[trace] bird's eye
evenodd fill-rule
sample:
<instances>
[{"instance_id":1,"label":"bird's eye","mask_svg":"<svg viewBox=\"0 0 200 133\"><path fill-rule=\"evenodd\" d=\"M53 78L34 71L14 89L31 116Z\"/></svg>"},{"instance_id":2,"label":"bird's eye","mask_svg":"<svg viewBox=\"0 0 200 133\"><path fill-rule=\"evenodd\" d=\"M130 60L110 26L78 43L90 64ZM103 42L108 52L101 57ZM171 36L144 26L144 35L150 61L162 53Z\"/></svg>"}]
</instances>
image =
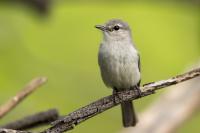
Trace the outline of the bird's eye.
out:
<instances>
[{"instance_id":1,"label":"bird's eye","mask_svg":"<svg viewBox=\"0 0 200 133\"><path fill-rule=\"evenodd\" d=\"M115 29L116 31L120 29L121 28L117 25L113 27L114 31Z\"/></svg>"}]
</instances>

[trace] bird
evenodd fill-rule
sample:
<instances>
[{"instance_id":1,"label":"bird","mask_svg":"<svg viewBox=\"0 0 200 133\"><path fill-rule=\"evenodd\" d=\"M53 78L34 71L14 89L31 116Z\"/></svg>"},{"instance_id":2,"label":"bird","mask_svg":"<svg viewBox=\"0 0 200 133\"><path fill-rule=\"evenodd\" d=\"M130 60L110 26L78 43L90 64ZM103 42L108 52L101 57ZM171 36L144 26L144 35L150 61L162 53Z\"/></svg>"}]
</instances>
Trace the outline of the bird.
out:
<instances>
[{"instance_id":1,"label":"bird","mask_svg":"<svg viewBox=\"0 0 200 133\"><path fill-rule=\"evenodd\" d=\"M100 25L95 25L96 28L102 31L103 35L103 38L101 42L99 47L98 58L98 62L100 69L101 76L103 81L106 86L113 89L113 94L117 94L115 93L120 91L134 89L132 90L137 90L139 94L141 94L141 90L139 88L141 79L140 66L140 56L138 51L135 46L135 44L133 41L130 27L129 27L128 23L127 23L120 19L112 19L110 20L104 24ZM125 101L121 103L122 117L123 125L126 129L126 127L131 127L135 126L138 120L135 111L132 101Z\"/></svg>"}]
</instances>

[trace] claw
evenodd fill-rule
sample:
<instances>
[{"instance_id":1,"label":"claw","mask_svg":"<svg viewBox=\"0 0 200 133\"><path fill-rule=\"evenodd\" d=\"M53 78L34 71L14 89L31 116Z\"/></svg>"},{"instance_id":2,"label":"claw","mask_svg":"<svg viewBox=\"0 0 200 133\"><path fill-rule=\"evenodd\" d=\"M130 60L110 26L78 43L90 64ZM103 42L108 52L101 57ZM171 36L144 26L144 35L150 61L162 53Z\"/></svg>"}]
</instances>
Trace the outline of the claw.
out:
<instances>
[{"instance_id":1,"label":"claw","mask_svg":"<svg viewBox=\"0 0 200 133\"><path fill-rule=\"evenodd\" d=\"M143 94L142 93L142 92L138 86L136 86L136 89L138 93L139 98L140 96L141 98Z\"/></svg>"}]
</instances>

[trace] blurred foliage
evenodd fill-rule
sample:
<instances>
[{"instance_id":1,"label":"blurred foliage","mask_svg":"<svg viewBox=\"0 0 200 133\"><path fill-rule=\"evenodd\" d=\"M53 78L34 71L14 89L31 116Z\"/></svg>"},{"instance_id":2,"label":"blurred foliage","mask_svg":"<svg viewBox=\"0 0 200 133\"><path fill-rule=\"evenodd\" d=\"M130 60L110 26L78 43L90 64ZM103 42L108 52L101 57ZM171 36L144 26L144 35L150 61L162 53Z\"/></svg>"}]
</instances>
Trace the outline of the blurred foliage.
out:
<instances>
[{"instance_id":1,"label":"blurred foliage","mask_svg":"<svg viewBox=\"0 0 200 133\"><path fill-rule=\"evenodd\" d=\"M1 4L5 4L3 5L8 4L10 6L11 6L15 5L13 6L23 5L29 7L27 8L31 8L41 14L45 14L48 13L49 9L50 9L51 1L52 0L1 0L0 3Z\"/></svg>"},{"instance_id":2,"label":"blurred foliage","mask_svg":"<svg viewBox=\"0 0 200 133\"><path fill-rule=\"evenodd\" d=\"M47 84L24 101L14 110L8 115L0 121L0 124L5 123L32 113L45 110L56 107L60 110L61 114L66 114L103 96L111 94L111 90L106 88L101 79L97 62L97 55L98 49L102 36L100 32L94 28L94 24L100 24L112 18L121 18L129 23L133 31L133 36L141 55L142 67L142 82L144 83L167 78L182 72L189 66L197 61L200 56L200 48L199 39L200 29L199 10L198 6L185 3L160 3L118 2L113 1L108 3L89 3L78 2L74 3L64 2L58 2L53 4L51 12L45 17L37 16L37 14L28 8L20 5L12 6L5 4L0 4L0 102L1 104L12 96L30 80L34 77L41 75L47 76L49 80ZM71 132L82 133L102 133L113 133L118 131L122 128L121 123L121 113L118 106L78 126ZM194 133L198 133L200 129L199 125L200 119L200 115L197 115L183 126L178 132L183 133L190 131ZM135 105L138 112L144 110L159 94L136 101Z\"/></svg>"}]
</instances>

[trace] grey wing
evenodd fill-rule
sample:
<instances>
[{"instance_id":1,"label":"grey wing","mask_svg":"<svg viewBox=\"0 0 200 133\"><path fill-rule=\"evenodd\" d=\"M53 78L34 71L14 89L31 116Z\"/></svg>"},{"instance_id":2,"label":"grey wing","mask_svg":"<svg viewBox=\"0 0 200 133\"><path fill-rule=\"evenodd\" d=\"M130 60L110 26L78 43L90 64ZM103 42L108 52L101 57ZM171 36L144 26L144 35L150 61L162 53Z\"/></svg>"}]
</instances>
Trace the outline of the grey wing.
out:
<instances>
[{"instance_id":1,"label":"grey wing","mask_svg":"<svg viewBox=\"0 0 200 133\"><path fill-rule=\"evenodd\" d=\"M100 68L103 67L104 63L103 64L103 59L105 55L104 54L103 55L101 51L102 45L101 43L99 47L98 58L98 64Z\"/></svg>"},{"instance_id":2,"label":"grey wing","mask_svg":"<svg viewBox=\"0 0 200 133\"><path fill-rule=\"evenodd\" d=\"M140 55L138 53L138 67L140 74L141 72L141 68ZM141 80L141 79L140 79L137 85L139 88Z\"/></svg>"},{"instance_id":3,"label":"grey wing","mask_svg":"<svg viewBox=\"0 0 200 133\"><path fill-rule=\"evenodd\" d=\"M100 68L101 76L103 81L106 86L109 86L110 83L109 82L110 80L108 70L108 63L106 62L108 62L106 58L106 54L104 52L106 51L102 50L102 44L100 44L100 46L98 54L98 64Z\"/></svg>"}]
</instances>

